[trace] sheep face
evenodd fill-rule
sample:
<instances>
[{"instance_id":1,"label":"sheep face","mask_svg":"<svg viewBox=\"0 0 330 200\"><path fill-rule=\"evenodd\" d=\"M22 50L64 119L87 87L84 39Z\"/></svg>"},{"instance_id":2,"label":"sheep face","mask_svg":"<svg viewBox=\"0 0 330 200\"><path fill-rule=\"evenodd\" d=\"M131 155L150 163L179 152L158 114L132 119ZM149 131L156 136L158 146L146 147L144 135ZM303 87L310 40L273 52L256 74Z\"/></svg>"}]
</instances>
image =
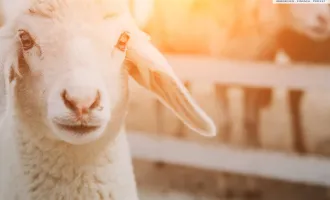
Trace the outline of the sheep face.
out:
<instances>
[{"instance_id":1,"label":"sheep face","mask_svg":"<svg viewBox=\"0 0 330 200\"><path fill-rule=\"evenodd\" d=\"M293 4L291 5L285 5L283 9L287 9L285 13L282 17L284 17L283 19L289 22L289 26L297 31L310 37L316 40L322 40L328 38L330 34L330 9L329 5L319 4Z\"/></svg>"},{"instance_id":2,"label":"sheep face","mask_svg":"<svg viewBox=\"0 0 330 200\"><path fill-rule=\"evenodd\" d=\"M47 19L41 19L26 15L16 27L17 35L16 40L19 52L19 72L21 76L16 76L16 87L15 94L21 111L25 115L43 123L47 130L48 136L73 144L82 144L93 141L101 136L111 118L112 111L121 98L123 90L122 80L124 71L122 65L125 58L126 45L129 38L128 33L112 29L110 30L104 27L115 27L106 22L101 22L92 26L76 22L65 24L59 22L53 23ZM44 24L36 26L36 20Z\"/></svg>"},{"instance_id":3,"label":"sheep face","mask_svg":"<svg viewBox=\"0 0 330 200\"><path fill-rule=\"evenodd\" d=\"M150 43L149 39L137 26L129 14L111 12L103 1L84 0L68 1L49 0L40 2L26 12L21 13L16 20L11 20L12 24L7 23L0 31L0 42L3 46L0 50L0 56L6 60L0 64L5 70L2 71L7 91L14 91L16 115L20 116L21 121L34 132L44 134L51 139L60 140L72 144L85 144L96 140L106 133L115 135L122 123L126 112L123 108L127 101L127 76L129 75L139 84L158 97L163 104L168 108L191 129L205 136L214 136L216 132L214 123L197 104L176 76L163 55ZM11 89L9 80L15 80L15 88Z\"/></svg>"}]
</instances>

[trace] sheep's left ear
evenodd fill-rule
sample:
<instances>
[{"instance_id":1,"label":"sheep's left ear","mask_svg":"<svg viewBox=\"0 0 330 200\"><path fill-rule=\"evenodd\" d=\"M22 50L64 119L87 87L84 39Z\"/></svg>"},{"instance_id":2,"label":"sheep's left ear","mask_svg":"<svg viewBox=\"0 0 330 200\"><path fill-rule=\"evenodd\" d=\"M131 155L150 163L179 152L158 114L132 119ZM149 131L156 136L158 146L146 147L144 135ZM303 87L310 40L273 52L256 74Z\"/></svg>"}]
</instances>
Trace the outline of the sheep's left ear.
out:
<instances>
[{"instance_id":1,"label":"sheep's left ear","mask_svg":"<svg viewBox=\"0 0 330 200\"><path fill-rule=\"evenodd\" d=\"M198 133L204 136L216 136L216 129L214 124L210 117L199 107L182 83L174 73L171 67L165 58L150 42L148 37L140 37L138 38L132 38L128 44L128 47L126 57L126 64L130 76L134 78L136 82L156 95L161 102L168 108L173 111L176 116L187 126Z\"/></svg>"},{"instance_id":2,"label":"sheep's left ear","mask_svg":"<svg viewBox=\"0 0 330 200\"><path fill-rule=\"evenodd\" d=\"M17 49L16 44L14 40L12 40L13 35L8 26L4 26L0 28L0 42L2 46L1 45L0 54L0 126L1 126L4 118L9 108L10 100L10 91L11 85L10 83L15 79L15 75L14 66L18 66Z\"/></svg>"}]
</instances>

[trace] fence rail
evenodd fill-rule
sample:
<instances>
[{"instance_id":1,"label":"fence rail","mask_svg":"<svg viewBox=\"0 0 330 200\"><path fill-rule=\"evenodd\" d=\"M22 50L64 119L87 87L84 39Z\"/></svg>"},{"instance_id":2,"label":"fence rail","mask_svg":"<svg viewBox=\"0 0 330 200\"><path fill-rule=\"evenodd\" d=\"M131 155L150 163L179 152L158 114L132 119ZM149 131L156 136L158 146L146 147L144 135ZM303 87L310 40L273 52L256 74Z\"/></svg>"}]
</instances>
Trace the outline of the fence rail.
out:
<instances>
[{"instance_id":1,"label":"fence rail","mask_svg":"<svg viewBox=\"0 0 330 200\"><path fill-rule=\"evenodd\" d=\"M167 163L176 164L211 170L230 172L247 175L253 175L268 178L276 179L291 182L302 183L325 186L330 186L330 160L320 157L316 157L306 156L304 157L286 153L282 153L259 150L246 150L234 149L224 145L215 146L213 145L202 145L197 143L167 138L156 137L151 137L139 132L129 132L128 137L131 146L131 150L133 157L152 161L162 161Z\"/></svg>"},{"instance_id":2,"label":"fence rail","mask_svg":"<svg viewBox=\"0 0 330 200\"><path fill-rule=\"evenodd\" d=\"M156 139L141 133L129 133L129 139L134 157L157 161L162 161L175 164L189 165L200 168L231 172L277 179L292 182L297 182L327 186L330 186L330 159L314 157L291 155L284 153L279 153L260 150L256 151L242 151L221 145L217 146L207 146L185 141L163 138ZM330 90L330 66L313 66L305 64L298 64L292 65L286 64L258 63L223 61L205 57L166 55L174 70L182 80L187 80L195 82L230 84L236 84L255 87L272 87L308 90Z\"/></svg>"},{"instance_id":3,"label":"fence rail","mask_svg":"<svg viewBox=\"0 0 330 200\"><path fill-rule=\"evenodd\" d=\"M182 80L187 80L197 82L217 83L228 84L239 84L248 86L263 87L273 87L297 89L309 90L312 89L325 90L330 89L330 66L324 65L296 64L295 65L289 64L277 64L266 62L254 63L256 62L222 61L207 57L172 55L168 55L167 57L174 70Z\"/></svg>"}]
</instances>

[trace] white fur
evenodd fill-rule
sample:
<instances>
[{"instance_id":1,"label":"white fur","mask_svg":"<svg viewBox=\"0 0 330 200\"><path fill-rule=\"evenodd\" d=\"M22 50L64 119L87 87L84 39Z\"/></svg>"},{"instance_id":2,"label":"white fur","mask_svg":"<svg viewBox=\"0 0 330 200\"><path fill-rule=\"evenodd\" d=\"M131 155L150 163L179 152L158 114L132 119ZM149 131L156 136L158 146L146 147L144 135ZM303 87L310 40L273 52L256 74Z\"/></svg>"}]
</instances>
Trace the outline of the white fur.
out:
<instances>
[{"instance_id":1,"label":"white fur","mask_svg":"<svg viewBox=\"0 0 330 200\"><path fill-rule=\"evenodd\" d=\"M15 5L19 7L5 14L6 21L0 32L1 77L0 83L7 89L0 91L2 96L6 96L7 113L2 124L0 139L1 144L0 159L1 164L0 199L13 200L56 200L60 199L103 200L138 200L130 154L123 126L127 110L128 96L128 76L130 76L147 89L152 92L188 126L200 134L207 136L214 136L216 131L212 121L195 102L173 72L166 60L137 27L130 16L122 7L110 1L96 0L51 0L43 2L35 0L17 0ZM97 90L100 94L99 104L87 114L77 116L75 109L70 108L65 99L74 100L76 106L90 106L96 98ZM28 50L22 50L18 33L20 29L28 31L37 44ZM115 46L120 36L125 30L131 33L127 52L119 50ZM76 125L81 124L99 127L88 133L81 134L76 130L59 128L63 125ZM14 68L15 79L10 84L9 75ZM8 0L3 5L5 10L12 1Z\"/></svg>"},{"instance_id":2,"label":"white fur","mask_svg":"<svg viewBox=\"0 0 330 200\"><path fill-rule=\"evenodd\" d=\"M329 7L328 5L316 4L306 5L300 4L302 5L291 5L290 12L293 23L291 23L294 29L302 33L315 40L323 40L329 38L330 32L330 12ZM321 24L320 18L323 18L325 24ZM314 30L319 28L321 30L317 31L316 30Z\"/></svg>"}]
</instances>

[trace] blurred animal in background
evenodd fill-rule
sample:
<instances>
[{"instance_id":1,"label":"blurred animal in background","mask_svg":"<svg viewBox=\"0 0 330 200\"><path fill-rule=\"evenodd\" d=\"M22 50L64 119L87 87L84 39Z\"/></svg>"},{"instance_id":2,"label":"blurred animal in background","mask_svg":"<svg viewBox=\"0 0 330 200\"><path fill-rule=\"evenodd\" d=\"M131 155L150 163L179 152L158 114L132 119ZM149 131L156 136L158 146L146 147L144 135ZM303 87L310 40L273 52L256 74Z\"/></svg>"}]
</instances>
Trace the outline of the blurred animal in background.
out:
<instances>
[{"instance_id":1,"label":"blurred animal in background","mask_svg":"<svg viewBox=\"0 0 330 200\"><path fill-rule=\"evenodd\" d=\"M280 7L284 13L288 13L288 18L295 19L298 21L302 20L303 24L296 23L291 27L283 28L277 35L276 40L277 38L278 49L282 49L292 62L304 62L312 64L330 64L330 53L329 49L330 45L330 9L329 5L316 4L312 5L297 5L291 6L291 12L288 12L288 8L284 7ZM293 134L293 146L296 151L300 153L307 153L308 151L303 124L303 118L301 110L301 106L304 93L302 90L290 90L288 94L288 100L291 117L292 130Z\"/></svg>"},{"instance_id":2,"label":"blurred animal in background","mask_svg":"<svg viewBox=\"0 0 330 200\"><path fill-rule=\"evenodd\" d=\"M271 1L255 0L234 0L230 1L224 0L187 0L183 1L169 0L154 0L154 7L149 19L144 25L143 29L151 36L153 43L165 53L176 54L193 54L213 56L222 59L229 59L245 61L269 61L274 62L278 52L282 51L289 57L292 62L309 62L318 63L327 62L330 58L326 50L329 44L330 24L330 10L328 6L323 4L303 5L299 4L283 5L274 5ZM260 88L241 86L243 90L244 96L243 107L244 111L243 118L246 145L252 147L262 147L260 140L260 116L262 109L270 105L273 91L269 88ZM304 91L290 90L288 96L293 136L293 150L304 154L307 150L305 141L300 107ZM220 117L218 130L223 142L229 142L233 124L231 118L229 108L228 90L231 85L215 84L215 91L218 113ZM157 108L160 125L163 108L161 104L157 102ZM185 136L183 123L176 130L178 136ZM191 83L186 81L185 85L191 92Z\"/></svg>"}]
</instances>

